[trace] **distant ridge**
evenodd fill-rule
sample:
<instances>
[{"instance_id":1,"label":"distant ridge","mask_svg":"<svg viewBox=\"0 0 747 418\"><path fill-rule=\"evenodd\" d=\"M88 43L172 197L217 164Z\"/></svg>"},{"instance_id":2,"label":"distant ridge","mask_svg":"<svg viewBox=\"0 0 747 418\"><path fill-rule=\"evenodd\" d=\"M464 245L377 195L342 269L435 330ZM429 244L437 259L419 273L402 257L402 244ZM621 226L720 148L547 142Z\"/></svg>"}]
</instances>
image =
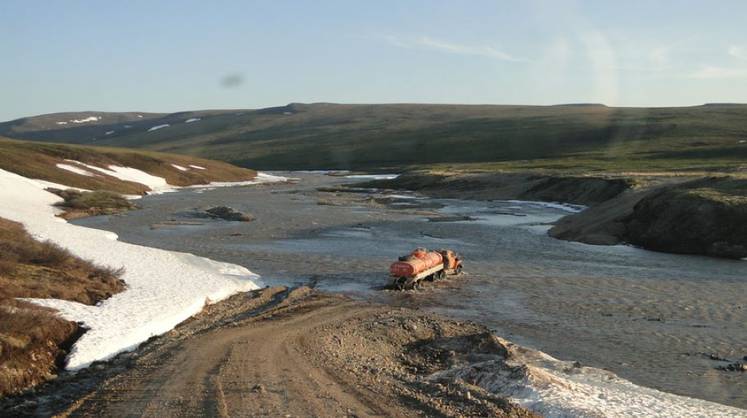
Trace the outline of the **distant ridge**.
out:
<instances>
[{"instance_id":1,"label":"distant ridge","mask_svg":"<svg viewBox=\"0 0 747 418\"><path fill-rule=\"evenodd\" d=\"M670 166L668 161L676 161L676 166L691 170L695 167L708 167L708 159L729 158L739 168L747 158L747 127L747 104L711 104L687 107L611 107L597 103L585 103L538 106L507 105L290 103L286 105L261 109L235 109L187 111L169 114L129 112L69 112L23 118L0 124L0 135L26 140L135 148L186 154L225 161L242 166L263 169L359 169L403 168L419 165L470 163L484 164L556 159L595 160L602 166L624 166L628 168ZM548 162L547 167L558 166Z\"/></svg>"},{"instance_id":2,"label":"distant ridge","mask_svg":"<svg viewBox=\"0 0 747 418\"><path fill-rule=\"evenodd\" d=\"M743 106L746 104L744 103L739 103L721 102L716 102L712 103L706 103L702 106Z\"/></svg>"},{"instance_id":3,"label":"distant ridge","mask_svg":"<svg viewBox=\"0 0 747 418\"><path fill-rule=\"evenodd\" d=\"M552 106L557 107L575 107L573 106L582 107L608 107L607 105L600 103L569 103L565 104L556 104Z\"/></svg>"}]
</instances>

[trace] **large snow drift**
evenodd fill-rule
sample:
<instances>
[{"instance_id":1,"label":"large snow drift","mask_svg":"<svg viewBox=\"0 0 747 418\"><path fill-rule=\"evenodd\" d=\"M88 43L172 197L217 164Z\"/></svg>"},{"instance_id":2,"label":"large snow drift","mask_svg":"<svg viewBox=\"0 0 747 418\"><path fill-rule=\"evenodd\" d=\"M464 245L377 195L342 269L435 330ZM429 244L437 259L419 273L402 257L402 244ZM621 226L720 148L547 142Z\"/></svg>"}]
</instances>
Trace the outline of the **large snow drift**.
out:
<instances>
[{"instance_id":1,"label":"large snow drift","mask_svg":"<svg viewBox=\"0 0 747 418\"><path fill-rule=\"evenodd\" d=\"M114 233L72 225L55 216L57 210L51 206L61 198L44 190L48 183L29 179L0 169L0 217L23 223L29 232L38 239L50 240L68 249L76 255L103 265L126 268L123 277L127 285L127 289L95 306L89 306L74 302L51 299L33 299L37 304L58 309L65 319L82 322L89 329L74 345L68 359L68 368L73 370L82 368L97 360L105 360L122 351L133 349L152 336L164 333L202 309L205 304L221 300L237 292L252 290L262 286L259 277L243 267L214 261L189 254L151 248L119 242ZM254 181L240 184L252 184L284 179L272 176L264 176Z\"/></svg>"}]
</instances>

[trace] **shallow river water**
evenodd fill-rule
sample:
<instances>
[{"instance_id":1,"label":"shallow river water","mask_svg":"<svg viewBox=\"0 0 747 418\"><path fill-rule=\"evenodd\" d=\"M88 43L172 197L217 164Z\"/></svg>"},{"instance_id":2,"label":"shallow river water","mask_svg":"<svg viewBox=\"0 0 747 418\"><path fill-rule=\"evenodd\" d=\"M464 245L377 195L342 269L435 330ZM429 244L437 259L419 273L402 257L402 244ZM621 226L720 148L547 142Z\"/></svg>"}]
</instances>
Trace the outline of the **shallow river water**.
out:
<instances>
[{"instance_id":1,"label":"shallow river water","mask_svg":"<svg viewBox=\"0 0 747 418\"><path fill-rule=\"evenodd\" d=\"M319 193L316 188L348 183L353 179L306 173L279 173L300 178L299 183L210 190L190 190L147 197L137 202L143 209L119 216L82 219L75 223L116 232L123 241L191 253L242 265L263 276L265 284L316 283L317 288L380 302L418 308L486 324L506 339L541 350L559 358L606 369L639 384L679 394L747 408L747 373L719 371L715 367L729 363L710 358L711 354L736 362L747 355L747 262L650 252L626 246L593 246L556 240L547 236L548 224L578 208L523 202L498 201L486 202L425 198L407 193ZM464 256L466 274L419 291L401 292L383 290L389 263L418 246L454 249ZM236 223L190 217L193 211L223 204L253 214L257 219L250 223ZM430 222L428 217L467 215L473 220Z\"/></svg>"}]
</instances>

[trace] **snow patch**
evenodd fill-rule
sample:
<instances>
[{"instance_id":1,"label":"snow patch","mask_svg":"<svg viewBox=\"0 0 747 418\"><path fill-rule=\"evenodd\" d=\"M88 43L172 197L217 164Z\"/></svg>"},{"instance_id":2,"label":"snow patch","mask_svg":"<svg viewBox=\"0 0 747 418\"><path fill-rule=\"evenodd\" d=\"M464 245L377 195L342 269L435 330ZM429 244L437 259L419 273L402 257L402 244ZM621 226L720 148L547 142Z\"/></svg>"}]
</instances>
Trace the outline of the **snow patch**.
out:
<instances>
[{"instance_id":1,"label":"snow patch","mask_svg":"<svg viewBox=\"0 0 747 418\"><path fill-rule=\"evenodd\" d=\"M542 207L557 209L573 213L578 213L586 209L587 207L583 205L577 205L568 203L552 202L531 201L513 200L506 201L510 203L522 204L526 204L535 206Z\"/></svg>"},{"instance_id":2,"label":"snow patch","mask_svg":"<svg viewBox=\"0 0 747 418\"><path fill-rule=\"evenodd\" d=\"M126 290L94 306L54 299L31 299L37 304L58 309L63 317L72 321L81 321L88 330L74 345L68 357L68 369L75 370L85 367L96 361L108 359L120 352L133 349L150 337L164 333L201 310L205 304L220 301L235 293L255 289L261 286L259 276L240 266L218 262L190 254L150 248L116 241L116 234L69 224L55 216L56 210L52 207L60 198L44 190L46 183L33 180L0 169L0 216L23 224L32 235L40 239L50 240L68 249L76 255L102 265L125 268L123 278L127 284Z\"/></svg>"},{"instance_id":3,"label":"snow patch","mask_svg":"<svg viewBox=\"0 0 747 418\"><path fill-rule=\"evenodd\" d=\"M94 174L89 171L83 169L78 167L62 163L59 163L55 165L57 167L64 170L72 172L76 174L92 177Z\"/></svg>"},{"instance_id":4,"label":"snow patch","mask_svg":"<svg viewBox=\"0 0 747 418\"><path fill-rule=\"evenodd\" d=\"M419 199L419 197L412 195L393 194L389 194L384 196L388 198L399 199Z\"/></svg>"},{"instance_id":5,"label":"snow patch","mask_svg":"<svg viewBox=\"0 0 747 418\"><path fill-rule=\"evenodd\" d=\"M190 164L189 167L200 170L206 170L206 168L199 166Z\"/></svg>"},{"instance_id":6,"label":"snow patch","mask_svg":"<svg viewBox=\"0 0 747 418\"><path fill-rule=\"evenodd\" d=\"M100 116L91 116L86 118L80 119L74 119L67 121L59 121L55 123L58 125L66 125L69 123L81 124L82 123L95 122L100 120L103 118Z\"/></svg>"},{"instance_id":7,"label":"snow patch","mask_svg":"<svg viewBox=\"0 0 747 418\"><path fill-rule=\"evenodd\" d=\"M161 129L165 128L170 127L170 124L160 124L162 125L157 125L150 128L149 128L147 132L155 131Z\"/></svg>"},{"instance_id":8,"label":"snow patch","mask_svg":"<svg viewBox=\"0 0 747 418\"><path fill-rule=\"evenodd\" d=\"M102 117L98 116L92 116L82 119L74 119L69 121L72 123L79 124L83 123L94 122L98 121L102 119Z\"/></svg>"},{"instance_id":9,"label":"snow patch","mask_svg":"<svg viewBox=\"0 0 747 418\"><path fill-rule=\"evenodd\" d=\"M133 168L113 165L109 165L107 169L73 160L66 160L95 171L123 180L142 184L152 189L147 194L158 194L176 191L182 188L205 188L241 186L277 182L287 182L289 178L259 172L254 179L245 181L231 182L212 182L208 184L187 186L181 187L168 184L165 178L152 175L141 170ZM172 164L175 168L187 170L188 168ZM206 168L190 165L191 167L203 170Z\"/></svg>"},{"instance_id":10,"label":"snow patch","mask_svg":"<svg viewBox=\"0 0 747 418\"><path fill-rule=\"evenodd\" d=\"M369 174L367 175L346 175L345 178L358 179L381 180L389 180L396 179L400 174Z\"/></svg>"},{"instance_id":11,"label":"snow patch","mask_svg":"<svg viewBox=\"0 0 747 418\"><path fill-rule=\"evenodd\" d=\"M200 189L207 188L243 186L272 183L289 181L288 178L281 176L277 176L265 173L258 172L255 178L251 180L235 182L213 182L203 185L199 185L185 186L185 188L195 188Z\"/></svg>"},{"instance_id":12,"label":"snow patch","mask_svg":"<svg viewBox=\"0 0 747 418\"><path fill-rule=\"evenodd\" d=\"M190 118L186 120L185 123L190 123L194 122L199 121L202 119L200 118Z\"/></svg>"},{"instance_id":13,"label":"snow patch","mask_svg":"<svg viewBox=\"0 0 747 418\"><path fill-rule=\"evenodd\" d=\"M188 168L175 164L171 164L171 166L177 169L177 170L185 172L188 171Z\"/></svg>"},{"instance_id":14,"label":"snow patch","mask_svg":"<svg viewBox=\"0 0 747 418\"><path fill-rule=\"evenodd\" d=\"M107 169L91 165L79 163L89 168L124 181L129 181L145 185L151 189L151 194L155 194L167 192L174 190L174 186L169 185L163 177L154 176L138 169L127 167L113 165L109 165Z\"/></svg>"},{"instance_id":15,"label":"snow patch","mask_svg":"<svg viewBox=\"0 0 747 418\"><path fill-rule=\"evenodd\" d=\"M515 345L505 340L495 337L503 345L508 348L510 355L508 359L499 358L466 365L433 374L429 379L438 379L444 377L461 379L502 397L507 397L518 404L547 417L697 417L744 417L747 411L707 401L662 392L654 389L638 386L607 371L558 360L544 353Z\"/></svg>"},{"instance_id":16,"label":"snow patch","mask_svg":"<svg viewBox=\"0 0 747 418\"><path fill-rule=\"evenodd\" d=\"M76 190L82 192L86 192L91 190L81 188L73 187L65 185L44 180L38 179L31 180L44 189L51 188L59 189L63 190L70 189Z\"/></svg>"}]
</instances>

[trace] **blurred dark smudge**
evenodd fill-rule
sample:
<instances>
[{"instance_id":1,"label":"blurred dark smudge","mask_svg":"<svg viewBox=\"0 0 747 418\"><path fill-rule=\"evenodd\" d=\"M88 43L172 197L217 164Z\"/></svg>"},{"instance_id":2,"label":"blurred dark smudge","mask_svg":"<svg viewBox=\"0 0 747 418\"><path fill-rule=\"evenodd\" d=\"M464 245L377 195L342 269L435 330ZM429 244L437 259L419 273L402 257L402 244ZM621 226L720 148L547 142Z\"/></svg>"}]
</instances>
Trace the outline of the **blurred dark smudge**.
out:
<instances>
[{"instance_id":1,"label":"blurred dark smudge","mask_svg":"<svg viewBox=\"0 0 747 418\"><path fill-rule=\"evenodd\" d=\"M223 87L228 88L233 88L237 87L242 84L244 80L244 75L237 73L232 74L228 74L221 78L220 83Z\"/></svg>"}]
</instances>

